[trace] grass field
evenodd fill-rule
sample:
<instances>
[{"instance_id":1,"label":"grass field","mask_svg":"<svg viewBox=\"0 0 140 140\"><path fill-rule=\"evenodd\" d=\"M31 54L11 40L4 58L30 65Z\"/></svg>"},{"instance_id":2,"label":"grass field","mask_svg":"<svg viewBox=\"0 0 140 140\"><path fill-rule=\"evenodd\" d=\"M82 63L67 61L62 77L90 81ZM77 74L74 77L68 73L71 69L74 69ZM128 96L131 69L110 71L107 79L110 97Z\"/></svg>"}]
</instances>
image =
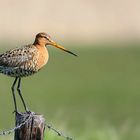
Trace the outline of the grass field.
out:
<instances>
[{"instance_id":1,"label":"grass field","mask_svg":"<svg viewBox=\"0 0 140 140\"><path fill-rule=\"evenodd\" d=\"M116 48L98 47L100 48L76 49L72 48L80 57L74 57L55 49L49 49L50 55L50 60L47 66L37 74L31 77L24 78L22 82L22 88L23 94L30 109L39 113L44 114L47 122L53 124L54 127L68 135L73 137L77 140L140 140L140 108L139 110L140 102L140 48L135 47L127 48L114 47ZM12 95L10 89L13 79L2 75L1 74L0 79L0 129L12 127L14 123L14 115L12 114L13 108ZM56 136L53 132L46 130L45 139L52 140L64 140ZM0 140L7 140L12 139L12 136L8 136L4 137L0 137ZM18 97L18 102L21 111L22 109L19 98Z\"/></svg>"}]
</instances>

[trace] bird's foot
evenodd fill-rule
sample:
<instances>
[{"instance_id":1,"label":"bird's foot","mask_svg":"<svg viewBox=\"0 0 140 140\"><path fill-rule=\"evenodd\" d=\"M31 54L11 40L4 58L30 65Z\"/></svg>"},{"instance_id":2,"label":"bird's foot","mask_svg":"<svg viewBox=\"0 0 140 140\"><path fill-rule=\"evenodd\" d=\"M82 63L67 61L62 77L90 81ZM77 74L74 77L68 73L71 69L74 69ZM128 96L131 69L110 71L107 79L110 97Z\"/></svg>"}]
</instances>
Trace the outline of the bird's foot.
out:
<instances>
[{"instance_id":1,"label":"bird's foot","mask_svg":"<svg viewBox=\"0 0 140 140\"><path fill-rule=\"evenodd\" d=\"M27 109L26 108L26 113L30 115L30 114L32 115L36 114L35 113Z\"/></svg>"},{"instance_id":2,"label":"bird's foot","mask_svg":"<svg viewBox=\"0 0 140 140\"><path fill-rule=\"evenodd\" d=\"M19 110L15 110L11 113L14 114L21 114L17 111Z\"/></svg>"},{"instance_id":3,"label":"bird's foot","mask_svg":"<svg viewBox=\"0 0 140 140\"><path fill-rule=\"evenodd\" d=\"M31 114L32 112L33 111L26 110L27 115L28 114Z\"/></svg>"}]
</instances>

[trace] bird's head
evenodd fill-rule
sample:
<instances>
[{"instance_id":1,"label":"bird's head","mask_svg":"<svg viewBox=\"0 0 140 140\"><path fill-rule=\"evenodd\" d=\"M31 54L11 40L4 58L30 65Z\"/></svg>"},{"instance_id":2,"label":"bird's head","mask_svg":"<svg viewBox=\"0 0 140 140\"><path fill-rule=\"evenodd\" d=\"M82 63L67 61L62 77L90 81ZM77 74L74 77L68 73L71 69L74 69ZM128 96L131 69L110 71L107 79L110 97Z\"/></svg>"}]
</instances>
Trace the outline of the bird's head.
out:
<instances>
[{"instance_id":1,"label":"bird's head","mask_svg":"<svg viewBox=\"0 0 140 140\"><path fill-rule=\"evenodd\" d=\"M48 33L40 32L42 33L38 33L36 36L35 40L34 45L37 44L43 46L51 45L62 50L75 56L77 56L77 55L70 51L59 45L51 39L50 35L46 34Z\"/></svg>"}]
</instances>

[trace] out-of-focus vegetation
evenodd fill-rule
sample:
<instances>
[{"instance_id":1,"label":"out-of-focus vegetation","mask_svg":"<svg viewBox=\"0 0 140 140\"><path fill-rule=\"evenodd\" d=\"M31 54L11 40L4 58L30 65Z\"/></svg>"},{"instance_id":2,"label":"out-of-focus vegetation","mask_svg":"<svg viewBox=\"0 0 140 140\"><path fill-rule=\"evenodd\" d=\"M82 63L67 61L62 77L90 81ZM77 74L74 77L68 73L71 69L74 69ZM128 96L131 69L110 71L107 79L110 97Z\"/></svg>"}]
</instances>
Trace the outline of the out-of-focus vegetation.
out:
<instances>
[{"instance_id":1,"label":"out-of-focus vegetation","mask_svg":"<svg viewBox=\"0 0 140 140\"><path fill-rule=\"evenodd\" d=\"M76 48L71 49L80 56L75 57L55 49L49 48L50 58L49 63L37 74L31 77L24 78L22 82L22 91L29 108L34 111L43 114L47 123L51 123L54 127L71 136L75 137L76 140L140 140L140 108L139 110L140 102L140 48L134 47L128 48L114 47L116 48L98 47L90 47L87 49L74 49ZM10 88L14 79L1 75L0 80L0 130L14 126L13 104L11 90ZM52 140L64 140L56 136L53 133L46 130L45 139ZM4 136L6 137L0 137L0 140L13 139L10 137ZM24 110L23 109L19 98L17 94L20 110Z\"/></svg>"}]
</instances>

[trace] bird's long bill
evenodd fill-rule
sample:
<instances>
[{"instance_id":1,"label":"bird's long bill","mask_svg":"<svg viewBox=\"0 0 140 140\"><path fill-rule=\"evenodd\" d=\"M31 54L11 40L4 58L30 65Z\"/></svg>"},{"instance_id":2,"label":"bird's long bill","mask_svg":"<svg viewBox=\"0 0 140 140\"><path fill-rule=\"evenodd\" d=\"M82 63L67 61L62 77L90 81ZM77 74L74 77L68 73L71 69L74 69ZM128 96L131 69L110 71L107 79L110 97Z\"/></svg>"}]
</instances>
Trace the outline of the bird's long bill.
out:
<instances>
[{"instance_id":1,"label":"bird's long bill","mask_svg":"<svg viewBox=\"0 0 140 140\"><path fill-rule=\"evenodd\" d=\"M78 56L76 54L70 51L59 45L53 41L52 40L51 45L62 50L75 56Z\"/></svg>"}]
</instances>

